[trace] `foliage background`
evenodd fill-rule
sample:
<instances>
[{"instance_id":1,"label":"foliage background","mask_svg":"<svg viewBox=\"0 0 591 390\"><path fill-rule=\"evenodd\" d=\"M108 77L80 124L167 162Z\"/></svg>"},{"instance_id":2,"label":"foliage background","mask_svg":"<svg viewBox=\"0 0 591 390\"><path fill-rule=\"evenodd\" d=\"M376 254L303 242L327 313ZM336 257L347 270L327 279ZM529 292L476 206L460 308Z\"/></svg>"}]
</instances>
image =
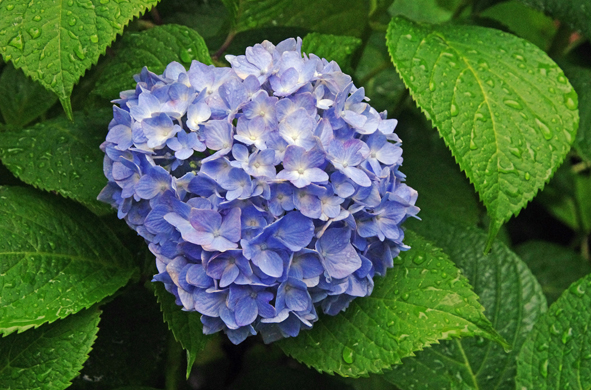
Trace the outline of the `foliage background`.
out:
<instances>
[{"instance_id":1,"label":"foliage background","mask_svg":"<svg viewBox=\"0 0 591 390\"><path fill-rule=\"evenodd\" d=\"M591 385L591 343L588 333L591 299L589 237L591 230L591 28L591 4L586 0L295 0L191 0L70 0L66 2L2 0L0 4L0 329L0 389L265 389L269 388L414 389L588 389ZM404 143L404 171L409 185L418 190L421 221L407 221L407 240L413 249L397 258L387 277L377 282L373 297L356 300L345 313L318 321L313 330L269 346L254 337L235 347L223 337L203 337L198 314L182 312L160 285L149 282L155 270L153 258L142 241L96 197L105 184L99 145L106 136L112 103L120 91L135 87L132 77L145 65L158 74L172 60L189 66L192 59L227 67L223 54L244 54L245 48L266 39L275 43L294 35L304 38L304 50L335 61L365 89L373 107L399 120L397 131Z\"/></svg>"}]
</instances>

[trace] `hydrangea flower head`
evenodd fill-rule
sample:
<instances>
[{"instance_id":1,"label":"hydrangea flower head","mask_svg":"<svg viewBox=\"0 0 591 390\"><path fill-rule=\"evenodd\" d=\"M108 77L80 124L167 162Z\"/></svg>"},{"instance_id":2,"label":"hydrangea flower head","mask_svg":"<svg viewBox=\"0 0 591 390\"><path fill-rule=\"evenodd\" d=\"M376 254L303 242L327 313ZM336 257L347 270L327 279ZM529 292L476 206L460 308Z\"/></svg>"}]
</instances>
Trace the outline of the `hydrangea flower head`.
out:
<instances>
[{"instance_id":1,"label":"hydrangea flower head","mask_svg":"<svg viewBox=\"0 0 591 390\"><path fill-rule=\"evenodd\" d=\"M171 62L161 76L144 69L136 77L137 89L121 93L102 149L105 153L104 171L109 182L98 198L111 204L133 229L148 242L159 272L153 279L164 284L184 310L200 312L205 334L224 331L235 344L260 332L265 342L298 335L301 329L310 329L321 311L332 316L346 309L354 298L371 295L376 274L383 276L401 250L406 250L402 221L417 214L417 192L403 183L405 176L398 170L402 162L400 141L394 132L397 122L369 106L362 87L358 89L336 63L301 53L301 41L298 37L274 45L267 41L246 49L246 55L226 57L232 68L217 68L194 61L188 71L180 64Z\"/></svg>"}]
</instances>

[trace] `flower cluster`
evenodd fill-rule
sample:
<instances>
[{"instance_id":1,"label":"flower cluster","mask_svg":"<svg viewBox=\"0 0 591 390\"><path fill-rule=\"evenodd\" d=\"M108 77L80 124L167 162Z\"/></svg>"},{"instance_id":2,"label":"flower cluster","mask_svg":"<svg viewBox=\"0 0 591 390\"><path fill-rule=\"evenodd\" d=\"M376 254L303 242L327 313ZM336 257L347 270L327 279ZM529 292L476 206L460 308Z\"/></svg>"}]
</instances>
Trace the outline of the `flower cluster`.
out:
<instances>
[{"instance_id":1,"label":"flower cluster","mask_svg":"<svg viewBox=\"0 0 591 390\"><path fill-rule=\"evenodd\" d=\"M403 183L404 175L397 170L402 162L400 142L394 131L397 122L368 105L363 88L355 89L350 76L342 73L338 65L311 54L301 55L301 39L288 39L275 46L267 41L246 49L246 55L226 57L232 68L218 68L193 61L189 71L174 61L159 76L144 69L136 77L137 89L122 92L113 109L113 119L101 148L105 153L104 170L109 182L98 198L118 209L118 214L148 242L160 272L153 279L162 282L185 310L200 312L205 334L224 331L235 344L260 331L266 342L297 335L301 328L310 328L318 318L317 309L332 316L345 309L354 298L371 294L374 274L384 275L401 249L405 251L401 222L420 211L415 205L417 192Z\"/></svg>"}]
</instances>

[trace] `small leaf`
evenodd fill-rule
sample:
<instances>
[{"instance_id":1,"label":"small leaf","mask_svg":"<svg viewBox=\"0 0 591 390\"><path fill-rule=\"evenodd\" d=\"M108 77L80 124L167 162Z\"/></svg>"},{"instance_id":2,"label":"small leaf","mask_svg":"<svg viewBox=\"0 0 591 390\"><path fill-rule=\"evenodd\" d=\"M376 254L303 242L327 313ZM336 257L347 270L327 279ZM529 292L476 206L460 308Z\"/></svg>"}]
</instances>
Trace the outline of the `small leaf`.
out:
<instances>
[{"instance_id":1,"label":"small leaf","mask_svg":"<svg viewBox=\"0 0 591 390\"><path fill-rule=\"evenodd\" d=\"M345 73L351 73L351 55L359 48L362 43L361 39L349 36L339 36L327 34L310 33L304 37L302 44L302 53L312 53L321 58L325 58L329 61L336 61Z\"/></svg>"},{"instance_id":2,"label":"small leaf","mask_svg":"<svg viewBox=\"0 0 591 390\"><path fill-rule=\"evenodd\" d=\"M434 123L459 164L475 187L491 218L490 237L494 238L501 225L525 206L544 185L564 159L574 139L578 124L577 95L560 69L546 54L532 44L516 37L496 30L472 26L445 25L437 26L419 25L398 16L391 21L387 35L388 46L393 62L418 105Z\"/></svg>"},{"instance_id":3,"label":"small leaf","mask_svg":"<svg viewBox=\"0 0 591 390\"><path fill-rule=\"evenodd\" d=\"M406 17L417 22L438 23L446 22L451 19L455 9L461 4L461 0L450 0L446 1L434 0L425 0L421 1L409 0L397 0L389 7L388 11L391 16L398 16L398 15Z\"/></svg>"},{"instance_id":4,"label":"small leaf","mask_svg":"<svg viewBox=\"0 0 591 390\"><path fill-rule=\"evenodd\" d=\"M477 335L507 345L484 316L482 307L465 278L442 251L414 233L407 231L405 241L412 249L399 255L395 260L395 265L384 278L376 277L374 290L371 296L354 300L346 311L336 316L323 316L310 331L302 331L298 337L278 341L279 346L288 354L300 361L321 371L354 377L363 376L369 373L379 373L418 351L441 340Z\"/></svg>"},{"instance_id":5,"label":"small leaf","mask_svg":"<svg viewBox=\"0 0 591 390\"><path fill-rule=\"evenodd\" d=\"M131 255L120 243L115 235L93 214L71 202L27 188L19 187L0 187L0 333L8 334L15 331L21 332L33 327L62 318L86 308L112 294L127 283L135 271L131 262Z\"/></svg>"},{"instance_id":6,"label":"small leaf","mask_svg":"<svg viewBox=\"0 0 591 390\"><path fill-rule=\"evenodd\" d=\"M547 390L560 389L589 389L591 385L591 339L589 333L589 323L591 319L591 274L572 284L537 322L528 336L519 354L517 361L516 389L543 389Z\"/></svg>"},{"instance_id":7,"label":"small leaf","mask_svg":"<svg viewBox=\"0 0 591 390\"><path fill-rule=\"evenodd\" d=\"M591 38L591 26L588 21L591 19L591 8L587 0L519 0L527 5L543 12L548 15L565 23L571 26L572 28L582 32L587 38Z\"/></svg>"},{"instance_id":8,"label":"small leaf","mask_svg":"<svg viewBox=\"0 0 591 390\"><path fill-rule=\"evenodd\" d=\"M188 68L194 59L210 66L211 60L207 47L203 39L196 31L184 26L173 24L161 25L142 32L125 33L119 45L116 57L108 64L98 80L94 92L104 98L110 99L119 98L119 92L135 88L136 83L133 78L134 74L139 74L143 67L147 66L150 71L161 74L169 63L175 61L179 62Z\"/></svg>"},{"instance_id":9,"label":"small leaf","mask_svg":"<svg viewBox=\"0 0 591 390\"><path fill-rule=\"evenodd\" d=\"M181 307L175 303L175 297L165 289L163 283L154 283L154 291L160 303L164 319L175 338L187 352L187 377L188 379L192 367L198 353L204 349L207 343L212 338L203 334L202 324L200 319L201 315L196 312L191 312L183 311Z\"/></svg>"},{"instance_id":10,"label":"small leaf","mask_svg":"<svg viewBox=\"0 0 591 390\"><path fill-rule=\"evenodd\" d=\"M98 330L100 311L95 308L91 308L54 323L45 325L37 329L31 330L23 334L14 334L0 339L0 389L26 389L60 390L68 388L71 381L79 372L90 351Z\"/></svg>"},{"instance_id":11,"label":"small leaf","mask_svg":"<svg viewBox=\"0 0 591 390\"><path fill-rule=\"evenodd\" d=\"M240 32L265 27L275 26L296 27L306 28L319 33L341 35L362 36L367 20L369 9L367 2L355 0L342 0L337 2L330 0L318 0L312 3L308 0L223 0L232 18L235 31Z\"/></svg>"},{"instance_id":12,"label":"small leaf","mask_svg":"<svg viewBox=\"0 0 591 390\"><path fill-rule=\"evenodd\" d=\"M106 184L102 164L104 156L98 146L104 141L107 131L107 126L112 116L112 111L108 109L95 112L87 117L76 112L73 123L63 116L37 124L33 127L4 132L0 140L0 160L14 175L26 183L47 191L55 191L66 197L79 201L98 213L104 214L110 210L106 205L96 200L97 196Z\"/></svg>"},{"instance_id":13,"label":"small leaf","mask_svg":"<svg viewBox=\"0 0 591 390\"><path fill-rule=\"evenodd\" d=\"M574 146L578 153L586 160L591 163L591 68L585 68L565 62L560 63L573 86L577 92L579 99L580 123L579 129L575 141Z\"/></svg>"},{"instance_id":14,"label":"small leaf","mask_svg":"<svg viewBox=\"0 0 591 390\"><path fill-rule=\"evenodd\" d=\"M123 2L117 1L95 0L62 1L42 0L31 2L24 0L14 0L7 4L3 4L0 14L0 52L6 61L12 60L15 67L22 68L26 75L38 81L46 88L56 93L71 119L71 111L69 97L74 86L87 69L97 62L99 57L129 22L148 8L157 4L158 0L132 0Z\"/></svg>"},{"instance_id":15,"label":"small leaf","mask_svg":"<svg viewBox=\"0 0 591 390\"><path fill-rule=\"evenodd\" d=\"M38 83L25 76L22 71L15 69L12 65L8 64L3 70L0 76L0 110L6 124L9 125L22 127L35 119L49 109L57 101L57 97Z\"/></svg>"},{"instance_id":16,"label":"small leaf","mask_svg":"<svg viewBox=\"0 0 591 390\"><path fill-rule=\"evenodd\" d=\"M507 353L498 345L480 337L446 341L417 353L415 358L405 358L402 365L393 367L392 371L385 374L384 378L403 389L421 388L444 389L462 389L464 385L472 389L515 390L516 357L527 335L535 322L546 310L546 302L540 286L523 261L505 245L497 239L489 255L484 255L481 249L486 241L486 234L479 229L455 223L443 222L450 219L425 218L412 224L419 232L439 246L462 271L474 288L474 292L478 295L488 317L501 336L510 342L511 352Z\"/></svg>"},{"instance_id":17,"label":"small leaf","mask_svg":"<svg viewBox=\"0 0 591 390\"><path fill-rule=\"evenodd\" d=\"M591 273L591 264L577 253L568 248L552 243L545 241L529 241L515 248L515 251L527 264L540 283L549 303L553 303L571 283L586 275Z\"/></svg>"}]
</instances>

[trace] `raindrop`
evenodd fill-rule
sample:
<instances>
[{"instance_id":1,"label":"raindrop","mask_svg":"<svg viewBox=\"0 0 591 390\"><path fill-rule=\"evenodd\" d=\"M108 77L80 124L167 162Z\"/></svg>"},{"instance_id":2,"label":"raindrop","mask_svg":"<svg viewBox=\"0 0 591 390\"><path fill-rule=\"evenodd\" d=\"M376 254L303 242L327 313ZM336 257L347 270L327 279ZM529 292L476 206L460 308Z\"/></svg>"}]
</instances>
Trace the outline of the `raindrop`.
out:
<instances>
[{"instance_id":1,"label":"raindrop","mask_svg":"<svg viewBox=\"0 0 591 390\"><path fill-rule=\"evenodd\" d=\"M585 294L585 290L583 286L583 284L574 284L570 286L569 291L571 293L577 296L577 297L581 297Z\"/></svg>"},{"instance_id":2,"label":"raindrop","mask_svg":"<svg viewBox=\"0 0 591 390\"><path fill-rule=\"evenodd\" d=\"M345 346L342 352L342 357L346 364L352 364L354 361L354 351L350 348L346 346Z\"/></svg>"},{"instance_id":3,"label":"raindrop","mask_svg":"<svg viewBox=\"0 0 591 390\"><path fill-rule=\"evenodd\" d=\"M405 301L407 301L409 299L410 295L409 293L405 293L400 297Z\"/></svg>"},{"instance_id":4,"label":"raindrop","mask_svg":"<svg viewBox=\"0 0 591 390\"><path fill-rule=\"evenodd\" d=\"M69 25L72 26L74 26L76 24L77 20L75 18L71 18L69 21Z\"/></svg>"},{"instance_id":5,"label":"raindrop","mask_svg":"<svg viewBox=\"0 0 591 390\"><path fill-rule=\"evenodd\" d=\"M70 6L70 7L74 5L74 1L73 0L69 0L68 2L68 6Z\"/></svg>"},{"instance_id":6,"label":"raindrop","mask_svg":"<svg viewBox=\"0 0 591 390\"><path fill-rule=\"evenodd\" d=\"M506 105L511 108L518 110L522 110L523 108L520 103L514 100L506 99L508 100L504 100L505 105Z\"/></svg>"},{"instance_id":7,"label":"raindrop","mask_svg":"<svg viewBox=\"0 0 591 390\"><path fill-rule=\"evenodd\" d=\"M478 148L478 147L474 141L474 140L472 137L470 140L470 144L469 146L471 150L477 150Z\"/></svg>"},{"instance_id":8,"label":"raindrop","mask_svg":"<svg viewBox=\"0 0 591 390\"><path fill-rule=\"evenodd\" d=\"M530 174L531 173L527 172L525 174L525 180L528 181L529 181L531 177L530 178Z\"/></svg>"},{"instance_id":9,"label":"raindrop","mask_svg":"<svg viewBox=\"0 0 591 390\"><path fill-rule=\"evenodd\" d=\"M491 79L490 79L486 81L486 85L487 84L492 87L494 87L495 84L493 80Z\"/></svg>"},{"instance_id":10,"label":"raindrop","mask_svg":"<svg viewBox=\"0 0 591 390\"><path fill-rule=\"evenodd\" d=\"M513 57L519 61L525 62L525 58L522 56L518 54L514 54Z\"/></svg>"},{"instance_id":11,"label":"raindrop","mask_svg":"<svg viewBox=\"0 0 591 390\"><path fill-rule=\"evenodd\" d=\"M11 39L11 40L9 43L9 45L14 47L19 50L23 50L23 42L21 34L18 34L18 35Z\"/></svg>"},{"instance_id":12,"label":"raindrop","mask_svg":"<svg viewBox=\"0 0 591 390\"><path fill-rule=\"evenodd\" d=\"M574 89L570 89L572 90L568 93L564 95L564 102L567 108L571 110L576 110L578 106L578 98L577 94Z\"/></svg>"},{"instance_id":13,"label":"raindrop","mask_svg":"<svg viewBox=\"0 0 591 390\"><path fill-rule=\"evenodd\" d=\"M93 43L98 43L99 40L98 35L95 34L90 36L90 41Z\"/></svg>"},{"instance_id":14,"label":"raindrop","mask_svg":"<svg viewBox=\"0 0 591 390\"><path fill-rule=\"evenodd\" d=\"M84 60L85 59L85 55L81 47L80 46L76 48L75 47L74 52L76 55L80 60Z\"/></svg>"},{"instance_id":15,"label":"raindrop","mask_svg":"<svg viewBox=\"0 0 591 390\"><path fill-rule=\"evenodd\" d=\"M550 332L555 335L559 335L561 333L559 329L558 328L554 322L550 328Z\"/></svg>"},{"instance_id":16,"label":"raindrop","mask_svg":"<svg viewBox=\"0 0 591 390\"><path fill-rule=\"evenodd\" d=\"M454 117L458 115L459 113L458 109L455 103L452 103L450 109L450 113L452 117Z\"/></svg>"},{"instance_id":17,"label":"raindrop","mask_svg":"<svg viewBox=\"0 0 591 390\"><path fill-rule=\"evenodd\" d=\"M553 136L552 131L548 128L549 127L537 118L535 118L535 121L542 134L546 140L548 140L552 139Z\"/></svg>"},{"instance_id":18,"label":"raindrop","mask_svg":"<svg viewBox=\"0 0 591 390\"><path fill-rule=\"evenodd\" d=\"M30 28L29 31L28 30L30 36L34 39L38 38L40 35L41 34L41 30L37 28Z\"/></svg>"},{"instance_id":19,"label":"raindrop","mask_svg":"<svg viewBox=\"0 0 591 390\"><path fill-rule=\"evenodd\" d=\"M573 332L572 328L570 328L562 334L562 342L563 344L567 344L572 338L573 336Z\"/></svg>"},{"instance_id":20,"label":"raindrop","mask_svg":"<svg viewBox=\"0 0 591 390\"><path fill-rule=\"evenodd\" d=\"M14 4L8 4L6 7L7 11L12 11L14 8L15 7Z\"/></svg>"},{"instance_id":21,"label":"raindrop","mask_svg":"<svg viewBox=\"0 0 591 390\"><path fill-rule=\"evenodd\" d=\"M567 79L565 78L563 74L560 74L557 79L558 82L564 84L568 83L567 82Z\"/></svg>"},{"instance_id":22,"label":"raindrop","mask_svg":"<svg viewBox=\"0 0 591 390\"><path fill-rule=\"evenodd\" d=\"M546 343L544 343L540 345L537 348L537 350L540 352L544 351L548 349L548 344Z\"/></svg>"},{"instance_id":23,"label":"raindrop","mask_svg":"<svg viewBox=\"0 0 591 390\"><path fill-rule=\"evenodd\" d=\"M186 63L190 63L194 57L193 56L190 52L190 48L189 50L183 48L182 50L181 48L180 55L181 61L185 62Z\"/></svg>"},{"instance_id":24,"label":"raindrop","mask_svg":"<svg viewBox=\"0 0 591 390\"><path fill-rule=\"evenodd\" d=\"M429 89L430 91L434 91L435 89L435 83L432 81L430 81L429 84Z\"/></svg>"},{"instance_id":25,"label":"raindrop","mask_svg":"<svg viewBox=\"0 0 591 390\"><path fill-rule=\"evenodd\" d=\"M416 255L412 260L415 264L419 265L423 263L425 260L424 256L420 255Z\"/></svg>"},{"instance_id":26,"label":"raindrop","mask_svg":"<svg viewBox=\"0 0 591 390\"><path fill-rule=\"evenodd\" d=\"M35 21L39 21L41 20L41 16L37 15L33 17L34 22Z\"/></svg>"},{"instance_id":27,"label":"raindrop","mask_svg":"<svg viewBox=\"0 0 591 390\"><path fill-rule=\"evenodd\" d=\"M540 373L545 379L548 375L548 370L549 360L547 359L543 361L542 361L540 365Z\"/></svg>"}]
</instances>

